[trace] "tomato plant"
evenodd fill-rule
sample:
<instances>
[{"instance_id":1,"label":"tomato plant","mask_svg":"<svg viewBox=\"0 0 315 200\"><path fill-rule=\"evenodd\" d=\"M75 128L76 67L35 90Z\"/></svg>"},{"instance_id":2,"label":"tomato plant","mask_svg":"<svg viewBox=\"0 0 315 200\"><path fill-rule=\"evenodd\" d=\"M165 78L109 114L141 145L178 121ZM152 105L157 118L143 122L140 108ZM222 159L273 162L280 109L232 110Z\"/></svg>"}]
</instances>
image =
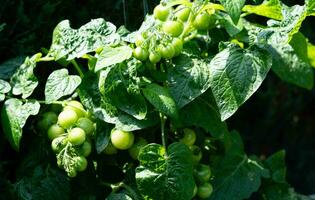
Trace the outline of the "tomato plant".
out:
<instances>
[{"instance_id":1,"label":"tomato plant","mask_svg":"<svg viewBox=\"0 0 315 200\"><path fill-rule=\"evenodd\" d=\"M147 16L138 30L132 32L123 27L118 28L113 24L101 18L94 19L78 28L72 28L68 20L61 21L54 29L50 48L28 57L6 78L0 78L1 124L4 135L14 150L26 159L21 163L30 163L27 167L34 171L24 175L18 170L11 190L17 193L19 199L27 199L33 195L47 192L46 198L59 199L120 199L181 200L200 199L219 200L224 199L239 200L252 198L265 199L298 199L304 197L296 192L286 181L285 153L281 150L270 155L261 157L246 154L241 134L228 127L230 119L238 110L258 89L271 71L283 81L309 90L313 88L313 77L312 60L314 45L300 32L301 24L307 17L315 15L315 3L309 0L304 5L288 6L278 1L265 1L260 4L253 5L241 0L212 2L214 1L162 0ZM63 197L53 198L48 190L51 185L67 190ZM76 194L75 187L85 188ZM33 178L41 181L32 183ZM41 157L39 161L28 162ZM263 23L261 17L268 22Z\"/></svg>"}]
</instances>

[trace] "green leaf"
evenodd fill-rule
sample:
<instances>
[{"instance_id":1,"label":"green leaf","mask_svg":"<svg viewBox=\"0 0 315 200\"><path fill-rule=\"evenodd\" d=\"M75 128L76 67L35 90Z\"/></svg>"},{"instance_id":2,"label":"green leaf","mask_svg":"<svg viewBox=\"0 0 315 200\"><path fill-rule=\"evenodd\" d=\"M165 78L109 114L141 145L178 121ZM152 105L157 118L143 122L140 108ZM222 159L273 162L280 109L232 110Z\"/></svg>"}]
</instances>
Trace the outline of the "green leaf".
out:
<instances>
[{"instance_id":1,"label":"green leaf","mask_svg":"<svg viewBox=\"0 0 315 200\"><path fill-rule=\"evenodd\" d=\"M139 120L146 118L147 108L146 101L142 95L138 83L139 78L136 75L136 65L130 65L123 63L116 65L108 71L104 72L104 81L102 84L104 88L103 96L107 102L118 108L128 114Z\"/></svg>"},{"instance_id":2,"label":"green leaf","mask_svg":"<svg viewBox=\"0 0 315 200\"><path fill-rule=\"evenodd\" d=\"M68 60L81 57L85 54L92 52L101 47L108 45L113 45L118 43L120 39L119 35L115 33L117 28L111 23L107 22L103 19L99 18L100 19L94 19L89 22L78 29L72 29L68 20L61 21L54 30L53 35L52 44L49 51L48 55L54 57L56 61L64 57Z\"/></svg>"},{"instance_id":3,"label":"green leaf","mask_svg":"<svg viewBox=\"0 0 315 200\"><path fill-rule=\"evenodd\" d=\"M258 5L246 5L243 7L243 11L247 13L259 15L278 20L282 20L283 18L281 10L282 10L281 2L278 0L264 0L264 1L262 4Z\"/></svg>"},{"instance_id":4,"label":"green leaf","mask_svg":"<svg viewBox=\"0 0 315 200\"><path fill-rule=\"evenodd\" d=\"M307 43L307 55L311 65L315 68L315 45L311 44L312 43Z\"/></svg>"},{"instance_id":5,"label":"green leaf","mask_svg":"<svg viewBox=\"0 0 315 200\"><path fill-rule=\"evenodd\" d=\"M141 149L139 156L140 166L136 168L136 180L139 189L142 195L155 200L173 199L180 200L190 200L192 196L194 187L192 154L188 147L180 143L173 143L168 148L167 152L161 145L155 144L150 144Z\"/></svg>"},{"instance_id":6,"label":"green leaf","mask_svg":"<svg viewBox=\"0 0 315 200\"><path fill-rule=\"evenodd\" d=\"M36 64L42 56L41 53L34 54L31 58L27 57L24 62L11 77L10 83L12 87L12 93L15 95L21 95L22 93L22 98L26 98L30 96L38 85L38 81L33 72L36 66Z\"/></svg>"},{"instance_id":7,"label":"green leaf","mask_svg":"<svg viewBox=\"0 0 315 200\"><path fill-rule=\"evenodd\" d=\"M220 2L224 7L224 8L226 11L230 16L235 24L237 24L238 20L239 20L242 9L245 3L245 0L219 0Z\"/></svg>"},{"instance_id":8,"label":"green leaf","mask_svg":"<svg viewBox=\"0 0 315 200\"><path fill-rule=\"evenodd\" d=\"M5 98L5 94L8 93L11 89L11 87L9 83L5 81L0 79L0 102L4 100Z\"/></svg>"},{"instance_id":9,"label":"green leaf","mask_svg":"<svg viewBox=\"0 0 315 200\"><path fill-rule=\"evenodd\" d=\"M221 116L221 120L225 120L235 113L239 106L240 106L257 90L266 76L272 64L270 55L265 51L254 46L248 49L242 49L237 46L230 46L217 54L211 61L210 65L211 75L211 88L219 109Z\"/></svg>"},{"instance_id":10,"label":"green leaf","mask_svg":"<svg viewBox=\"0 0 315 200\"><path fill-rule=\"evenodd\" d=\"M177 105L178 109L182 108L184 106L206 91L210 86L210 69L207 63L203 59L199 59L187 54L181 54L181 55L173 59L174 67L172 67L168 74L168 80L169 84L170 92Z\"/></svg>"},{"instance_id":11,"label":"green leaf","mask_svg":"<svg viewBox=\"0 0 315 200\"><path fill-rule=\"evenodd\" d=\"M38 114L40 108L40 104L37 101L33 100L27 101L27 102L23 104L24 103L20 100L16 99L10 99L6 100L2 109L1 116L1 120L4 132L11 145L14 149L18 151L20 145L20 141L22 137L22 129L24 126L29 116Z\"/></svg>"},{"instance_id":12,"label":"green leaf","mask_svg":"<svg viewBox=\"0 0 315 200\"><path fill-rule=\"evenodd\" d=\"M45 87L45 98L48 103L50 103L59 99L64 96L72 94L80 84L81 83L81 79L79 76L75 75L69 75L67 69L58 69L60 70L56 70L50 74L47 80Z\"/></svg>"},{"instance_id":13,"label":"green leaf","mask_svg":"<svg viewBox=\"0 0 315 200\"><path fill-rule=\"evenodd\" d=\"M308 11L308 15L311 16L315 16L315 1L313 0L306 0L306 3Z\"/></svg>"},{"instance_id":14,"label":"green leaf","mask_svg":"<svg viewBox=\"0 0 315 200\"><path fill-rule=\"evenodd\" d=\"M20 56L13 58L6 61L0 64L0 79L2 79L6 80L11 78L11 77L14 73L16 69L22 65L25 60L25 56Z\"/></svg>"},{"instance_id":15,"label":"green leaf","mask_svg":"<svg viewBox=\"0 0 315 200\"><path fill-rule=\"evenodd\" d=\"M275 153L269 157L268 158L264 163L267 169L268 168L270 170L271 174L271 178L274 182L281 183L285 183L286 181L286 170L285 155L285 151L283 150Z\"/></svg>"},{"instance_id":16,"label":"green leaf","mask_svg":"<svg viewBox=\"0 0 315 200\"><path fill-rule=\"evenodd\" d=\"M124 193L112 193L104 200L133 200L130 196Z\"/></svg>"},{"instance_id":17,"label":"green leaf","mask_svg":"<svg viewBox=\"0 0 315 200\"><path fill-rule=\"evenodd\" d=\"M225 155L221 158L216 161L213 166L213 174L215 178L212 183L214 188L213 193L209 199L212 200L220 200L224 199L235 200L248 199L252 193L258 190L261 184L261 177L265 175L268 172L256 161L248 158L244 151L242 142L240 137L238 133L234 132L225 135Z\"/></svg>"},{"instance_id":18,"label":"green leaf","mask_svg":"<svg viewBox=\"0 0 315 200\"><path fill-rule=\"evenodd\" d=\"M178 117L178 114L175 102L174 101L170 94L168 89L153 83L153 84L148 85L143 89L143 93L144 95L151 104L160 112L171 117L176 118Z\"/></svg>"},{"instance_id":19,"label":"green leaf","mask_svg":"<svg viewBox=\"0 0 315 200\"><path fill-rule=\"evenodd\" d=\"M56 200L54 199L62 200L66 200L70 198L70 182L63 172L59 170L54 169L50 167L46 168L39 166L32 171L30 176L26 176L21 179L16 183L15 182L14 188L16 193L19 198L17 199L30 200L40 200L44 199L47 200Z\"/></svg>"},{"instance_id":20,"label":"green leaf","mask_svg":"<svg viewBox=\"0 0 315 200\"><path fill-rule=\"evenodd\" d=\"M220 19L224 25L225 28L229 35L232 37L236 35L242 31L244 27L243 26L243 21L241 18L237 23L236 25L232 20L229 15L222 13L220 17Z\"/></svg>"},{"instance_id":21,"label":"green leaf","mask_svg":"<svg viewBox=\"0 0 315 200\"><path fill-rule=\"evenodd\" d=\"M218 111L218 109L215 104L211 104L207 97L200 97L195 100L187 105L182 109L180 110L179 115L184 127L192 126L193 125L199 127L201 127L207 131L213 136L218 138L222 138L222 136L226 133L228 133L228 131L226 123L221 121L220 114Z\"/></svg>"},{"instance_id":22,"label":"green leaf","mask_svg":"<svg viewBox=\"0 0 315 200\"><path fill-rule=\"evenodd\" d=\"M111 126L103 121L99 120L97 120L96 125L95 147L98 154L99 154L104 151L104 150L107 146L110 141L110 135L112 128Z\"/></svg>"},{"instance_id":23,"label":"green leaf","mask_svg":"<svg viewBox=\"0 0 315 200\"><path fill-rule=\"evenodd\" d=\"M132 51L134 50L128 46L121 46L113 48L108 46L104 47L101 53L98 57L95 68L95 72L96 72L104 68L115 64L120 63L128 59L132 56Z\"/></svg>"}]
</instances>

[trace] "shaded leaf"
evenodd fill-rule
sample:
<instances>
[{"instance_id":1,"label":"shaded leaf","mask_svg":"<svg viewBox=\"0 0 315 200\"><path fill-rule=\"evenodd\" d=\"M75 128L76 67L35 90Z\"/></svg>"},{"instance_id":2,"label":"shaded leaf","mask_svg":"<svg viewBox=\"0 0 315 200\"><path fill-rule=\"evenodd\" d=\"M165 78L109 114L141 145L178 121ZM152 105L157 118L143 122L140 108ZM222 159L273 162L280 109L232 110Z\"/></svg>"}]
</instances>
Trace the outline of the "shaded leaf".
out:
<instances>
[{"instance_id":1,"label":"shaded leaf","mask_svg":"<svg viewBox=\"0 0 315 200\"><path fill-rule=\"evenodd\" d=\"M10 79L12 75L13 75L17 68L21 66L25 60L25 56L20 56L13 58L6 61L0 64L0 79L4 79L5 80Z\"/></svg>"},{"instance_id":2,"label":"shaded leaf","mask_svg":"<svg viewBox=\"0 0 315 200\"><path fill-rule=\"evenodd\" d=\"M235 24L237 24L238 20L239 20L242 9L245 3L245 0L219 0L224 7L224 8L230 16Z\"/></svg>"}]
</instances>

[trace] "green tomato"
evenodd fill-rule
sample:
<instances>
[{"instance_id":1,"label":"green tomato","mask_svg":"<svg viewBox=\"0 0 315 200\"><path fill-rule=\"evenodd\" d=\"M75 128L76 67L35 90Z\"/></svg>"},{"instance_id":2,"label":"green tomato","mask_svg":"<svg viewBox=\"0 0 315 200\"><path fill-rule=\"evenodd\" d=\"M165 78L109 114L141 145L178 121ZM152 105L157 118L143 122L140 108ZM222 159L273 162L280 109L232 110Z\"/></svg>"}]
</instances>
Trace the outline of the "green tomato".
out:
<instances>
[{"instance_id":1,"label":"green tomato","mask_svg":"<svg viewBox=\"0 0 315 200\"><path fill-rule=\"evenodd\" d=\"M171 35L172 37L176 37L180 36L183 31L184 27L183 23L178 21L166 21L162 26L162 30L167 34Z\"/></svg>"},{"instance_id":2,"label":"green tomato","mask_svg":"<svg viewBox=\"0 0 315 200\"><path fill-rule=\"evenodd\" d=\"M79 118L76 124L76 126L84 130L86 134L91 136L95 130L94 124L89 118L83 117L84 118Z\"/></svg>"},{"instance_id":3,"label":"green tomato","mask_svg":"<svg viewBox=\"0 0 315 200\"><path fill-rule=\"evenodd\" d=\"M140 47L136 47L138 48L134 49L133 54L133 56L137 59L141 61L143 61L147 60L147 59L149 55L148 51L145 49Z\"/></svg>"},{"instance_id":4,"label":"green tomato","mask_svg":"<svg viewBox=\"0 0 315 200\"><path fill-rule=\"evenodd\" d=\"M216 19L214 15L211 15L207 12L205 11L197 15L195 19L194 18L193 26L198 30L204 31L208 29L215 24Z\"/></svg>"},{"instance_id":5,"label":"green tomato","mask_svg":"<svg viewBox=\"0 0 315 200\"><path fill-rule=\"evenodd\" d=\"M180 142L188 146L192 146L195 143L196 139L196 135L195 131L191 129L186 128L183 130L184 132L183 138L180 139Z\"/></svg>"},{"instance_id":6,"label":"green tomato","mask_svg":"<svg viewBox=\"0 0 315 200\"><path fill-rule=\"evenodd\" d=\"M56 113L52 112L47 112L43 114L42 119L37 123L38 127L41 131L45 131L46 132L50 126L56 123L57 123L58 117Z\"/></svg>"},{"instance_id":7,"label":"green tomato","mask_svg":"<svg viewBox=\"0 0 315 200\"><path fill-rule=\"evenodd\" d=\"M193 146L189 146L189 147L192 152L193 156L193 162L194 164L198 164L200 161L202 157L202 152L200 148L201 147L199 147L195 145L191 145Z\"/></svg>"},{"instance_id":8,"label":"green tomato","mask_svg":"<svg viewBox=\"0 0 315 200\"><path fill-rule=\"evenodd\" d=\"M170 59L174 57L175 53L175 50L173 46L171 45L167 45L169 46L161 46L159 49L159 51L162 57L166 59Z\"/></svg>"},{"instance_id":9,"label":"green tomato","mask_svg":"<svg viewBox=\"0 0 315 200\"><path fill-rule=\"evenodd\" d=\"M136 37L135 41L135 45L138 47L142 47L143 46L145 42L145 38L140 34L139 33Z\"/></svg>"},{"instance_id":10,"label":"green tomato","mask_svg":"<svg viewBox=\"0 0 315 200\"><path fill-rule=\"evenodd\" d=\"M49 139L52 140L60 136L65 133L64 129L57 124L54 124L48 129L47 134Z\"/></svg>"},{"instance_id":11,"label":"green tomato","mask_svg":"<svg viewBox=\"0 0 315 200\"><path fill-rule=\"evenodd\" d=\"M82 145L79 150L79 152L82 156L87 157L91 154L92 148L92 146L90 142L86 141L82 144Z\"/></svg>"},{"instance_id":12,"label":"green tomato","mask_svg":"<svg viewBox=\"0 0 315 200\"><path fill-rule=\"evenodd\" d=\"M79 101L73 100L68 102L67 103L63 110L67 110L69 109L75 111L78 117L78 118L83 117L86 115L86 112L83 106Z\"/></svg>"},{"instance_id":13,"label":"green tomato","mask_svg":"<svg viewBox=\"0 0 315 200\"><path fill-rule=\"evenodd\" d=\"M77 176L77 172L74 170L70 170L72 171L67 172L67 175L71 178L73 178Z\"/></svg>"},{"instance_id":14,"label":"green tomato","mask_svg":"<svg viewBox=\"0 0 315 200\"><path fill-rule=\"evenodd\" d=\"M159 20L164 21L167 19L170 12L170 9L160 4L161 5L158 5L154 8L153 13L154 18Z\"/></svg>"},{"instance_id":15,"label":"green tomato","mask_svg":"<svg viewBox=\"0 0 315 200\"><path fill-rule=\"evenodd\" d=\"M117 149L115 148L111 142L109 142L107 146L104 150L103 153L109 155L113 155L117 153Z\"/></svg>"},{"instance_id":16,"label":"green tomato","mask_svg":"<svg viewBox=\"0 0 315 200\"><path fill-rule=\"evenodd\" d=\"M178 38L174 38L172 42L172 46L174 47L175 51L175 56L179 55L182 51L183 49L183 42L182 40Z\"/></svg>"},{"instance_id":17,"label":"green tomato","mask_svg":"<svg viewBox=\"0 0 315 200\"><path fill-rule=\"evenodd\" d=\"M61 136L56 138L51 142L51 146L52 150L56 153L59 153L66 145L67 144L67 140L65 136Z\"/></svg>"},{"instance_id":18,"label":"green tomato","mask_svg":"<svg viewBox=\"0 0 315 200\"><path fill-rule=\"evenodd\" d=\"M67 129L75 125L75 124L78 119L77 113L73 110L71 109L67 109L63 111L59 114L58 119L58 126L59 124L62 128Z\"/></svg>"},{"instance_id":19,"label":"green tomato","mask_svg":"<svg viewBox=\"0 0 315 200\"><path fill-rule=\"evenodd\" d=\"M196 164L194 171L194 175L198 182L201 183L208 182L210 180L211 174L211 170L209 166L207 165L202 164L198 164L197 166Z\"/></svg>"},{"instance_id":20,"label":"green tomato","mask_svg":"<svg viewBox=\"0 0 315 200\"><path fill-rule=\"evenodd\" d=\"M133 145L134 141L134 137L133 133L127 131L117 130L113 130L111 134L111 141L114 147L121 150L125 150L130 148Z\"/></svg>"},{"instance_id":21,"label":"green tomato","mask_svg":"<svg viewBox=\"0 0 315 200\"><path fill-rule=\"evenodd\" d=\"M206 199L210 197L213 191L213 188L211 184L206 182L206 183L203 184L198 187L197 195L202 199Z\"/></svg>"},{"instance_id":22,"label":"green tomato","mask_svg":"<svg viewBox=\"0 0 315 200\"><path fill-rule=\"evenodd\" d=\"M68 141L72 143L74 145L79 145L83 144L86 139L86 134L83 129L77 127L72 129L71 129L69 133L68 134Z\"/></svg>"},{"instance_id":23,"label":"green tomato","mask_svg":"<svg viewBox=\"0 0 315 200\"><path fill-rule=\"evenodd\" d=\"M148 144L146 140L143 138L139 138L139 139L132 147L128 149L129 155L135 160L139 159L138 158L139 153L142 147L143 147Z\"/></svg>"},{"instance_id":24,"label":"green tomato","mask_svg":"<svg viewBox=\"0 0 315 200\"><path fill-rule=\"evenodd\" d=\"M192 198L195 197L198 191L198 188L196 184L195 183L194 191L193 189L193 194Z\"/></svg>"},{"instance_id":25,"label":"green tomato","mask_svg":"<svg viewBox=\"0 0 315 200\"><path fill-rule=\"evenodd\" d=\"M79 156L75 158L73 159L75 159L75 163L76 169L78 172L81 172L86 170L88 164L87 159L83 156Z\"/></svg>"},{"instance_id":26,"label":"green tomato","mask_svg":"<svg viewBox=\"0 0 315 200\"><path fill-rule=\"evenodd\" d=\"M154 64L158 63L161 59L161 57L160 53L156 52L150 52L149 58L150 62Z\"/></svg>"},{"instance_id":27,"label":"green tomato","mask_svg":"<svg viewBox=\"0 0 315 200\"><path fill-rule=\"evenodd\" d=\"M183 22L186 22L188 19L190 15L191 10L190 9L190 8L183 5L181 5L177 7L175 11L175 16Z\"/></svg>"}]
</instances>

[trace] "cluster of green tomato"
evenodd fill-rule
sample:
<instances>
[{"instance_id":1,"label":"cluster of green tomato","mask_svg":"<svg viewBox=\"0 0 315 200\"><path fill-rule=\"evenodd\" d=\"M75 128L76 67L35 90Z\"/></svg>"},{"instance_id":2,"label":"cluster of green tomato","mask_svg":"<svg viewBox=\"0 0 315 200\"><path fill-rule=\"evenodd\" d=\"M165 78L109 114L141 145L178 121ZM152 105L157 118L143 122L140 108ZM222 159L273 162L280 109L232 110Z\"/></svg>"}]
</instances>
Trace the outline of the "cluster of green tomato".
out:
<instances>
[{"instance_id":1,"label":"cluster of green tomato","mask_svg":"<svg viewBox=\"0 0 315 200\"><path fill-rule=\"evenodd\" d=\"M213 8L211 11L207 10L201 11L197 11L200 13L194 13L190 7L185 5L180 5L175 8L168 6L160 4L155 7L153 13L154 18L156 19L158 24L152 32L150 29L145 32L138 34L135 41L136 48L134 49L133 56L141 61L145 61L149 59L150 62L154 64L158 63L162 58L169 59L180 54L183 48L184 39L187 35L186 34L186 30L189 31L194 30L203 31L207 30L212 27L216 23L216 19L214 15L215 10ZM156 30L159 30L160 34L155 33Z\"/></svg>"},{"instance_id":2,"label":"cluster of green tomato","mask_svg":"<svg viewBox=\"0 0 315 200\"><path fill-rule=\"evenodd\" d=\"M188 146L191 150L193 154L194 170L194 176L196 185L194 190L193 197L197 195L198 197L202 199L206 199L210 197L213 191L213 187L212 187L211 183L209 183L211 176L211 170L209 166L204 164L200 163L200 161L202 157L202 152L200 148L194 144L196 140L196 134L194 130L187 128L183 130L183 136L180 140L180 143L181 142Z\"/></svg>"},{"instance_id":3,"label":"cluster of green tomato","mask_svg":"<svg viewBox=\"0 0 315 200\"><path fill-rule=\"evenodd\" d=\"M140 137L135 139L135 137L133 133L132 132L115 129L112 129L110 137L110 141L106 148L105 147L104 153L108 155L112 155L116 154L119 150L128 150L129 154L133 159L137 160L141 148L148 144L148 143L145 138Z\"/></svg>"},{"instance_id":4,"label":"cluster of green tomato","mask_svg":"<svg viewBox=\"0 0 315 200\"><path fill-rule=\"evenodd\" d=\"M67 145L69 145L75 149L75 156L71 159L75 161L75 167L76 171L70 171L72 172L67 174L71 177L75 177L77 173L84 171L87 167L88 163L86 157L88 157L92 150L91 139L94 133L95 129L95 125L91 118L88 115L88 113L80 102L74 100L66 103L61 112L57 111L55 112L51 111L44 113L42 118L39 122L40 129L47 132L48 137L51 141L51 148L57 155L66 148Z\"/></svg>"}]
</instances>

